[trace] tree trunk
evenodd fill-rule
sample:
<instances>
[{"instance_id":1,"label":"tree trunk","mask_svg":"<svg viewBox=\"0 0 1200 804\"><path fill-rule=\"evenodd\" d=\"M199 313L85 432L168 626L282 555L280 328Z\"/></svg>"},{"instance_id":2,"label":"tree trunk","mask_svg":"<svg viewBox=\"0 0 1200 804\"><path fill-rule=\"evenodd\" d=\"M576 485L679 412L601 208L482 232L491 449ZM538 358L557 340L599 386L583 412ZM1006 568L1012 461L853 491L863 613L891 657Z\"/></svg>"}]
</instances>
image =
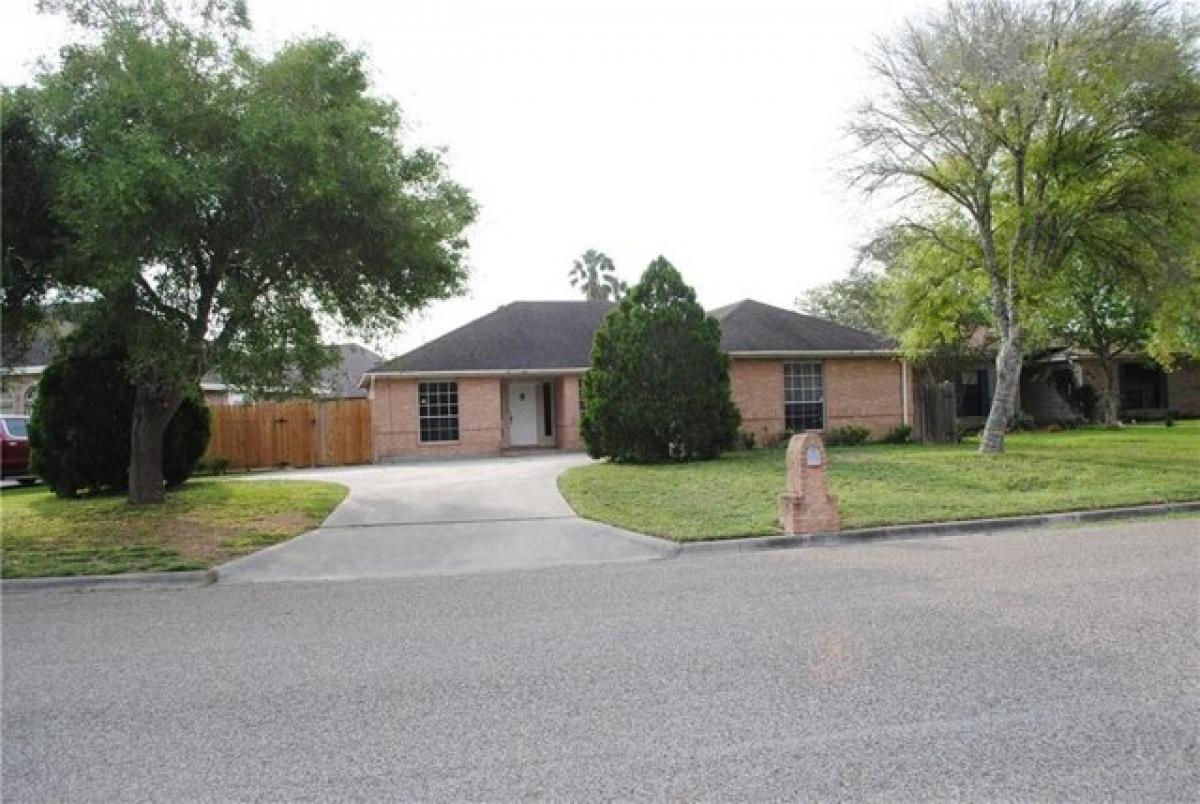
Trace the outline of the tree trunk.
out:
<instances>
[{"instance_id":1,"label":"tree trunk","mask_svg":"<svg viewBox=\"0 0 1200 804\"><path fill-rule=\"evenodd\" d=\"M1113 425L1119 422L1119 398L1116 373L1116 365L1111 359L1100 355L1100 365L1105 378L1105 386L1100 399L1100 411L1101 423L1105 425Z\"/></svg>"},{"instance_id":2,"label":"tree trunk","mask_svg":"<svg viewBox=\"0 0 1200 804\"><path fill-rule=\"evenodd\" d=\"M1022 339L1020 331L1013 329L1003 338L996 360L996 385L987 421L982 435L979 453L994 454L1003 452L1005 433L1016 406L1016 401L1022 364Z\"/></svg>"},{"instance_id":3,"label":"tree trunk","mask_svg":"<svg viewBox=\"0 0 1200 804\"><path fill-rule=\"evenodd\" d=\"M183 395L177 392L164 390L154 385L138 383L136 393L132 425L128 499L131 504L161 503L165 500L163 469L163 438L168 424L181 403Z\"/></svg>"}]
</instances>

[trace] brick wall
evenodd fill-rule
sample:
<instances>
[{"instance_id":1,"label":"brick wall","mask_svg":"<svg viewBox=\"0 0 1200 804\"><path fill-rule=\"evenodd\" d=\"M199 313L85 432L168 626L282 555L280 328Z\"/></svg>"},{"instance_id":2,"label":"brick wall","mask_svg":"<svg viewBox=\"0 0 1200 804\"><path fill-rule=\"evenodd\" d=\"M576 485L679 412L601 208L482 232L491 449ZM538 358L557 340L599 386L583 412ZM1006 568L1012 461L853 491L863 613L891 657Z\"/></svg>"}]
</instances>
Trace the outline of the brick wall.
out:
<instances>
[{"instance_id":1,"label":"brick wall","mask_svg":"<svg viewBox=\"0 0 1200 804\"><path fill-rule=\"evenodd\" d=\"M582 450L583 446L579 428L580 417L579 390L579 375L560 377L557 382L557 392L555 402L556 424L555 422L556 444L559 449L570 450Z\"/></svg>"},{"instance_id":2,"label":"brick wall","mask_svg":"<svg viewBox=\"0 0 1200 804\"><path fill-rule=\"evenodd\" d=\"M848 358L825 360L826 430L849 425L864 426L869 428L873 437L878 437L903 423L901 361L889 358ZM912 421L912 389L910 381L909 421Z\"/></svg>"},{"instance_id":3,"label":"brick wall","mask_svg":"<svg viewBox=\"0 0 1200 804\"><path fill-rule=\"evenodd\" d=\"M779 438L785 432L784 408L783 361L771 359L734 359L730 371L732 397L742 415L741 430L754 433L758 445L768 444Z\"/></svg>"},{"instance_id":4,"label":"brick wall","mask_svg":"<svg viewBox=\"0 0 1200 804\"><path fill-rule=\"evenodd\" d=\"M1200 361L1182 359L1177 362L1173 370L1167 373L1167 400L1170 410L1176 411L1185 416L1200 416ZM1106 387L1107 380L1096 359L1086 358L1078 361L1083 368L1083 380L1101 391ZM1138 415L1160 416L1165 414L1166 408L1159 411L1138 411ZM1117 373L1118 389L1120 380L1120 370L1118 364Z\"/></svg>"},{"instance_id":5,"label":"brick wall","mask_svg":"<svg viewBox=\"0 0 1200 804\"><path fill-rule=\"evenodd\" d=\"M1200 361L1191 361L1185 360L1179 362L1173 371L1168 374L1168 401L1170 408L1186 416L1200 416Z\"/></svg>"},{"instance_id":6,"label":"brick wall","mask_svg":"<svg viewBox=\"0 0 1200 804\"><path fill-rule=\"evenodd\" d=\"M903 423L901 361L889 358L835 358L822 360L824 372L826 430L847 425L867 426L876 437ZM783 366L785 359L734 359L731 371L732 396L742 415L742 430L754 432L758 444L770 443L785 432ZM913 393L910 370L909 399L910 422L912 421Z\"/></svg>"},{"instance_id":7,"label":"brick wall","mask_svg":"<svg viewBox=\"0 0 1200 804\"><path fill-rule=\"evenodd\" d=\"M503 384L499 378L458 378L460 439L456 442L421 443L419 437L418 381L414 379L376 378L372 400L373 448L376 462L397 458L431 457L496 453L503 447L501 392Z\"/></svg>"},{"instance_id":8,"label":"brick wall","mask_svg":"<svg viewBox=\"0 0 1200 804\"><path fill-rule=\"evenodd\" d=\"M375 460L497 453L506 445L502 378L459 378L460 441L424 444L419 441L417 380L380 378L375 380L372 409ZM826 430L852 424L868 427L875 437L902 423L901 388L901 362L886 358L837 358L822 360L824 368ZM754 432L759 445L773 442L785 432L783 376L784 359L735 359L731 368L732 395L742 414L741 429ZM579 376L564 376L556 379L555 406L555 438L558 449L577 450L583 447L579 432ZM913 408L910 383L910 421Z\"/></svg>"}]
</instances>

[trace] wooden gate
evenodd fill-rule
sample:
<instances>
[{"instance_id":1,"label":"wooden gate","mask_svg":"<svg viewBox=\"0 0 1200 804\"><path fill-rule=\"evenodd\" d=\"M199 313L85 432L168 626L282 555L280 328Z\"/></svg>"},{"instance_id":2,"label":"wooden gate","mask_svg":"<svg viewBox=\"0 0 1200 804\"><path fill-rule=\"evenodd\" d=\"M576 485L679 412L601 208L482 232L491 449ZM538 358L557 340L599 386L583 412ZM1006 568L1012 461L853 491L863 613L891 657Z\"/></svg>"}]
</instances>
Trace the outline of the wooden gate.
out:
<instances>
[{"instance_id":1,"label":"wooden gate","mask_svg":"<svg viewBox=\"0 0 1200 804\"><path fill-rule=\"evenodd\" d=\"M916 422L915 435L916 440L922 443L956 443L959 439L957 428L956 401L954 385L950 381L938 384L922 383L917 386Z\"/></svg>"},{"instance_id":2,"label":"wooden gate","mask_svg":"<svg viewBox=\"0 0 1200 804\"><path fill-rule=\"evenodd\" d=\"M205 458L223 457L229 461L230 468L241 469L288 466L305 467L371 463L372 456L370 402L366 399L311 401L212 406L212 432Z\"/></svg>"}]
</instances>

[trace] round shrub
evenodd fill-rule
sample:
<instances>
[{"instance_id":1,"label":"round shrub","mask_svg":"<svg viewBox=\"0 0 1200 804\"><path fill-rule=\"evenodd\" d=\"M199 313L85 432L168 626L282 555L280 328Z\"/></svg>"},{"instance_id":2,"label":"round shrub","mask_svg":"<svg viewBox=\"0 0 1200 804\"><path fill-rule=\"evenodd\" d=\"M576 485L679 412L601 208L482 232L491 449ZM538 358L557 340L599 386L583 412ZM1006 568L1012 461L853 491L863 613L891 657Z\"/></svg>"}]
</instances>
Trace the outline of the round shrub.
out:
<instances>
[{"instance_id":1,"label":"round shrub","mask_svg":"<svg viewBox=\"0 0 1200 804\"><path fill-rule=\"evenodd\" d=\"M90 343L82 334L68 342L66 350L47 367L39 384L38 397L29 424L32 469L59 497L70 497L81 491L93 492L126 489L131 447L131 432L135 391L124 375L124 349L99 337ZM177 485L187 480L207 446L210 433L210 416L197 387L194 394L186 398L168 425L163 444L163 472L168 485Z\"/></svg>"},{"instance_id":2,"label":"round shrub","mask_svg":"<svg viewBox=\"0 0 1200 804\"><path fill-rule=\"evenodd\" d=\"M170 421L164 435L163 452L163 474L167 485L171 487L178 486L187 480L195 470L208 445L211 433L211 414L197 390L195 397L186 397Z\"/></svg>"},{"instance_id":3,"label":"round shrub","mask_svg":"<svg viewBox=\"0 0 1200 804\"><path fill-rule=\"evenodd\" d=\"M695 293L668 262L661 256L650 264L639 282L606 317L595 335L591 368L583 375L581 390L584 406L580 432L590 455L632 462L652 462L673 459L711 459L734 445L741 417L731 398L727 356L720 349L720 327L696 301Z\"/></svg>"}]
</instances>

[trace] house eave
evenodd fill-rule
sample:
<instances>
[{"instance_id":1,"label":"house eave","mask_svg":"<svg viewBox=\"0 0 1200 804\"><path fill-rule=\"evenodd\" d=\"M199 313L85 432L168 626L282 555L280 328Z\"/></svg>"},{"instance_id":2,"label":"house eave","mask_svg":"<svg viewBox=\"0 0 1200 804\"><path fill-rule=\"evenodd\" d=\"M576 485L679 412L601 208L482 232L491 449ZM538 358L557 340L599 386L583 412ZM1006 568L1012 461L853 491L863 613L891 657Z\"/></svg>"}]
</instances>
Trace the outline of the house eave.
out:
<instances>
[{"instance_id":1,"label":"house eave","mask_svg":"<svg viewBox=\"0 0 1200 804\"><path fill-rule=\"evenodd\" d=\"M503 377L514 376L518 377L539 376L565 376L585 373L588 367L569 367L565 368L494 369L449 370L415 371L385 371L365 373L360 380L359 387L363 389L370 380L385 379L455 378L460 377Z\"/></svg>"},{"instance_id":2,"label":"house eave","mask_svg":"<svg viewBox=\"0 0 1200 804\"><path fill-rule=\"evenodd\" d=\"M0 368L0 375L9 376L33 376L43 374L47 367L44 365L32 365L28 366L22 366L6 367Z\"/></svg>"},{"instance_id":3,"label":"house eave","mask_svg":"<svg viewBox=\"0 0 1200 804\"><path fill-rule=\"evenodd\" d=\"M726 352L731 358L758 359L781 358L832 358L855 357L886 357L897 358L901 357L901 351L894 349L879 349L877 350L738 350Z\"/></svg>"}]
</instances>

